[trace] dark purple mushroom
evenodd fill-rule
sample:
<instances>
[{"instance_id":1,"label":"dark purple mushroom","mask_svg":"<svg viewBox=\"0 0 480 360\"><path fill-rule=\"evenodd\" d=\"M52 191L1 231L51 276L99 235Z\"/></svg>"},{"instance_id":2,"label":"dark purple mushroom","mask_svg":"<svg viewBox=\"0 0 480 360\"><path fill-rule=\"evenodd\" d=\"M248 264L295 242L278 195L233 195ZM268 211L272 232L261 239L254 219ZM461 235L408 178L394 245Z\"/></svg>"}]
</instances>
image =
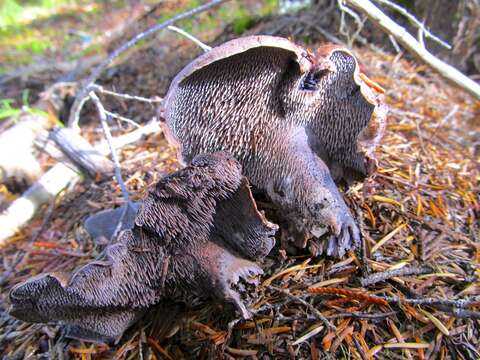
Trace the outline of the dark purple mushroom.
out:
<instances>
[{"instance_id":1,"label":"dark purple mushroom","mask_svg":"<svg viewBox=\"0 0 480 360\"><path fill-rule=\"evenodd\" d=\"M301 246L305 247L308 238L320 238L330 228L332 234L327 242L315 242L311 248L318 253L326 249L327 255L340 256L359 242L360 233L334 181L348 183L366 178L373 163L369 158L383 131L386 112L373 88L379 89L373 82L360 73L357 61L350 51L341 47L329 45L320 48L315 55L286 39L268 36L251 36L229 41L200 56L181 71L172 82L164 103L160 110L165 119L164 129L168 139L178 147L180 159L187 164L199 153L227 150L242 164L244 173L256 188L265 192L300 233Z\"/></svg>"},{"instance_id":2,"label":"dark purple mushroom","mask_svg":"<svg viewBox=\"0 0 480 360\"><path fill-rule=\"evenodd\" d=\"M93 341L110 341L119 338L128 327L151 306L165 299L179 299L196 294L232 302L245 319L251 315L235 288L241 280L249 282L263 271L256 262L269 253L274 244L274 236L277 226L267 221L257 209L249 188L248 180L241 175L241 167L233 157L224 153L196 156L190 166L162 179L148 195L139 210L132 228L122 232L116 242L107 247L100 258L79 269L71 276L63 274L43 274L16 286L10 293L10 314L25 321L38 322L60 321L66 324L68 336Z\"/></svg>"}]
</instances>

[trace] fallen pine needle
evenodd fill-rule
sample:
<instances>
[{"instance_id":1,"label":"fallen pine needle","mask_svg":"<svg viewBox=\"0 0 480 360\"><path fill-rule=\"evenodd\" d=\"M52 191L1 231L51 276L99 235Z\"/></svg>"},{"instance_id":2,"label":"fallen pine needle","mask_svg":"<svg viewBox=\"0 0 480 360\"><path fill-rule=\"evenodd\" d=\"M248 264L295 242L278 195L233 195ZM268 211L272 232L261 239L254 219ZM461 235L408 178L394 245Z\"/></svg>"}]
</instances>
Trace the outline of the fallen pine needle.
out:
<instances>
[{"instance_id":1,"label":"fallen pine needle","mask_svg":"<svg viewBox=\"0 0 480 360\"><path fill-rule=\"evenodd\" d=\"M257 352L258 352L257 350L249 349L239 349L226 346L226 348L225 349L230 353L234 355L243 356L256 356Z\"/></svg>"},{"instance_id":2,"label":"fallen pine needle","mask_svg":"<svg viewBox=\"0 0 480 360\"><path fill-rule=\"evenodd\" d=\"M311 327L309 331L308 331L294 342L293 341L292 345L297 345L303 342L320 333L324 328L324 326L319 324L317 324L312 327Z\"/></svg>"},{"instance_id":3,"label":"fallen pine needle","mask_svg":"<svg viewBox=\"0 0 480 360\"><path fill-rule=\"evenodd\" d=\"M248 337L248 341L254 341L258 339L259 338L265 337L269 337L276 334L279 334L291 332L292 328L289 326L282 326L278 327L268 328L263 330L259 333L257 334L253 334Z\"/></svg>"},{"instance_id":4,"label":"fallen pine needle","mask_svg":"<svg viewBox=\"0 0 480 360\"><path fill-rule=\"evenodd\" d=\"M391 343L383 344L383 347L387 349L399 348L408 349L425 349L429 347L429 344L425 343L408 342L405 342L401 343Z\"/></svg>"},{"instance_id":5,"label":"fallen pine needle","mask_svg":"<svg viewBox=\"0 0 480 360\"><path fill-rule=\"evenodd\" d=\"M399 232L404 228L405 228L407 224L404 223L404 224L399 225L398 227L385 236L374 245L371 249L370 253L372 254L376 251L388 241L392 238Z\"/></svg>"},{"instance_id":6,"label":"fallen pine needle","mask_svg":"<svg viewBox=\"0 0 480 360\"><path fill-rule=\"evenodd\" d=\"M217 331L214 330L209 327L208 326L198 322L193 321L190 325L190 326L192 329L201 331L208 335L213 336L217 334Z\"/></svg>"},{"instance_id":7,"label":"fallen pine needle","mask_svg":"<svg viewBox=\"0 0 480 360\"><path fill-rule=\"evenodd\" d=\"M150 337L147 340L148 344L151 346L161 354L165 359L170 360L174 360L172 357L164 348L159 345L158 341Z\"/></svg>"},{"instance_id":8,"label":"fallen pine needle","mask_svg":"<svg viewBox=\"0 0 480 360\"><path fill-rule=\"evenodd\" d=\"M321 288L311 287L306 290L312 294L329 294L336 295L345 296L352 299L360 300L379 305L383 305L385 306L388 304L386 300L375 296L372 296L365 292L354 291L346 289L334 288Z\"/></svg>"},{"instance_id":9,"label":"fallen pine needle","mask_svg":"<svg viewBox=\"0 0 480 360\"><path fill-rule=\"evenodd\" d=\"M430 313L422 309L419 309L421 313L427 317L437 328L437 329L445 335L448 336L450 335L449 331L445 326L440 320Z\"/></svg>"},{"instance_id":10,"label":"fallen pine needle","mask_svg":"<svg viewBox=\"0 0 480 360\"><path fill-rule=\"evenodd\" d=\"M381 345L377 345L373 347L366 353L366 357L368 358L371 358L383 349L383 346Z\"/></svg>"},{"instance_id":11,"label":"fallen pine needle","mask_svg":"<svg viewBox=\"0 0 480 360\"><path fill-rule=\"evenodd\" d=\"M377 195L373 195L373 197L372 197L374 201L382 203L387 203L393 205L399 206L402 211L404 211L404 207L403 204L396 200L388 198L388 197Z\"/></svg>"},{"instance_id":12,"label":"fallen pine needle","mask_svg":"<svg viewBox=\"0 0 480 360\"><path fill-rule=\"evenodd\" d=\"M302 270L318 268L322 266L322 264L314 265L307 266L307 265L310 260L309 258L308 260L301 264L296 265L286 269L272 276L264 281L262 285L264 286L268 286L276 279L292 272L300 271Z\"/></svg>"},{"instance_id":13,"label":"fallen pine needle","mask_svg":"<svg viewBox=\"0 0 480 360\"><path fill-rule=\"evenodd\" d=\"M342 283L348 281L349 277L342 277L340 278L334 278L319 282L312 285L312 288L317 288L326 286L331 285Z\"/></svg>"}]
</instances>

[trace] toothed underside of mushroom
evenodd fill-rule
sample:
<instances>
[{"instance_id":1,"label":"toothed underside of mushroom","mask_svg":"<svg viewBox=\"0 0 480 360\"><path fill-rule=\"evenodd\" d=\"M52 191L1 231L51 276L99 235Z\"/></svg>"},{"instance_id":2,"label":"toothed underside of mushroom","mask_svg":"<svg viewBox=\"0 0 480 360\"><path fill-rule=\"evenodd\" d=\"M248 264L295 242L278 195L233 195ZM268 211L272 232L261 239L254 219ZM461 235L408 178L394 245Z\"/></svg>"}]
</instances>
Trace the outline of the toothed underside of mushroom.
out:
<instances>
[{"instance_id":1,"label":"toothed underside of mushroom","mask_svg":"<svg viewBox=\"0 0 480 360\"><path fill-rule=\"evenodd\" d=\"M67 335L83 339L98 341L118 339L128 326L140 316L152 305L164 299L181 299L196 294L232 302L244 317L249 317L250 313L232 286L242 280L248 281L263 272L255 262L266 256L274 244L275 225L267 221L257 210L246 179L242 177L240 165L230 156L222 152L210 155L200 155L193 160L191 166L162 179L148 195L139 210L132 229L123 231L115 243L107 247L100 258L79 269L71 276L63 274L45 274L18 285L10 292L11 314L23 320L35 322L61 321L68 325ZM118 221L118 213L112 212L112 218L103 220L114 222Z\"/></svg>"},{"instance_id":2,"label":"toothed underside of mushroom","mask_svg":"<svg viewBox=\"0 0 480 360\"><path fill-rule=\"evenodd\" d=\"M379 103L368 87L359 80L357 61L348 50L332 46L322 47L316 57L285 39L266 36L253 36L230 41L199 57L178 74L172 83L163 106L168 138L179 147L179 155L186 164L198 153L227 150L242 164L245 174L256 187L265 191L299 229L308 238L316 236L318 228L328 226L335 238L328 240L327 254L341 256L359 240L359 232L334 182L342 180L362 179L367 175L366 158L358 149L358 140L369 131L372 116ZM315 246L319 250L325 246Z\"/></svg>"}]
</instances>

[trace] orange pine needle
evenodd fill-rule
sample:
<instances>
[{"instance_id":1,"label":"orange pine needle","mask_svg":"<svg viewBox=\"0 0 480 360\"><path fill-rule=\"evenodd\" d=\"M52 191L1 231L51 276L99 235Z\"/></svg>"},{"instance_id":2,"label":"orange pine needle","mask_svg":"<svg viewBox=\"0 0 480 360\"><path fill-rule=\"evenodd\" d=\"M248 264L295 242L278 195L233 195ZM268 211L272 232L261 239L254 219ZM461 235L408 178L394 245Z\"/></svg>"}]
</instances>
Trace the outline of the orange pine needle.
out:
<instances>
[{"instance_id":1,"label":"orange pine needle","mask_svg":"<svg viewBox=\"0 0 480 360\"><path fill-rule=\"evenodd\" d=\"M383 94L387 91L384 88L374 81L369 78L363 73L359 73L359 77L371 88L377 91L382 94Z\"/></svg>"},{"instance_id":2,"label":"orange pine needle","mask_svg":"<svg viewBox=\"0 0 480 360\"><path fill-rule=\"evenodd\" d=\"M330 294L335 295L346 296L352 299L360 300L375 304L380 305L386 306L388 304L386 300L380 298L375 296L372 296L364 292L354 291L346 289L334 288L308 288L307 291L313 294Z\"/></svg>"}]
</instances>

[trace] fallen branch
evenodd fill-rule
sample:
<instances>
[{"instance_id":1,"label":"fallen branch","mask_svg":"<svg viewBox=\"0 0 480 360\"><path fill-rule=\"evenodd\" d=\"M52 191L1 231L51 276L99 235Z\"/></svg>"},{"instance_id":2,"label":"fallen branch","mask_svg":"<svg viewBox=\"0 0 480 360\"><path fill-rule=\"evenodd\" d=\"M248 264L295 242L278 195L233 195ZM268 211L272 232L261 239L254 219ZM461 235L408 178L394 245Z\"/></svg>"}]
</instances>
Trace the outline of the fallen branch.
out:
<instances>
[{"instance_id":1,"label":"fallen branch","mask_svg":"<svg viewBox=\"0 0 480 360\"><path fill-rule=\"evenodd\" d=\"M393 277L404 276L418 275L428 273L433 270L429 267L407 267L409 266L401 268L372 274L361 279L360 281L362 286L365 287L379 282L384 281Z\"/></svg>"},{"instance_id":2,"label":"fallen branch","mask_svg":"<svg viewBox=\"0 0 480 360\"><path fill-rule=\"evenodd\" d=\"M98 114L100 118L102 127L105 135L114 164L114 170L116 179L121 189L122 194L125 201L126 205L124 209L121 214L114 231L110 239L109 240L115 239L116 236L119 232L122 227L125 217L128 211L131 207L129 194L125 184L123 180L120 167L120 163L116 151L110 129L108 125L107 118L108 115L100 100L92 90L89 95L95 105L97 109Z\"/></svg>"},{"instance_id":3,"label":"fallen branch","mask_svg":"<svg viewBox=\"0 0 480 360\"><path fill-rule=\"evenodd\" d=\"M336 327L317 309L312 305L306 301L295 295L291 294L289 290L287 290L272 286L267 286L267 288L272 289L278 292L280 292L287 296L290 299L307 307L317 319L318 320L322 321L327 328L331 330L336 330Z\"/></svg>"},{"instance_id":4,"label":"fallen branch","mask_svg":"<svg viewBox=\"0 0 480 360\"><path fill-rule=\"evenodd\" d=\"M124 182L122 178L120 167L120 163L118 157L111 133L110 129L107 122L107 115L103 106L96 94L92 91L89 95L96 107L100 118L102 127L105 135L114 164L115 176L120 187L124 198L127 203L129 200L129 195Z\"/></svg>"},{"instance_id":5,"label":"fallen branch","mask_svg":"<svg viewBox=\"0 0 480 360\"><path fill-rule=\"evenodd\" d=\"M75 100L71 110L68 122L68 126L77 130L80 112L85 102L88 98L88 95L92 89L91 87L103 71L120 55L143 39L174 24L180 20L193 16L210 9L223 3L229 0L212 0L212 1L182 13L168 20L154 26L139 34L138 34L118 48L94 69L91 75L87 78Z\"/></svg>"},{"instance_id":6,"label":"fallen branch","mask_svg":"<svg viewBox=\"0 0 480 360\"><path fill-rule=\"evenodd\" d=\"M462 299L451 300L447 299L429 298L420 298L416 299L402 298L394 296L395 297L377 296L383 299L389 303L394 305L403 303L413 305L418 305L441 306L449 306L459 308L464 308L469 305L479 302L480 298L478 296L470 298Z\"/></svg>"},{"instance_id":7,"label":"fallen branch","mask_svg":"<svg viewBox=\"0 0 480 360\"><path fill-rule=\"evenodd\" d=\"M53 140L70 161L77 167L92 178L95 178L99 175L105 176L110 174L114 169L113 163L103 155L98 152L88 141L72 130L67 128L56 128L50 133L49 138Z\"/></svg>"},{"instance_id":8,"label":"fallen branch","mask_svg":"<svg viewBox=\"0 0 480 360\"><path fill-rule=\"evenodd\" d=\"M433 41L437 43L445 48L451 50L452 46L432 33L425 27L423 23L419 21L416 17L411 14L404 8L396 4L389 0L373 0L380 4L390 8L396 11L405 17L416 26L425 37L429 38Z\"/></svg>"},{"instance_id":9,"label":"fallen branch","mask_svg":"<svg viewBox=\"0 0 480 360\"><path fill-rule=\"evenodd\" d=\"M151 98L147 98L139 96L122 93L120 93L105 89L101 86L97 84L91 84L91 89L97 92L108 95L121 98L128 100L137 100L135 101L150 103L150 104L159 103L162 101L162 98L158 97Z\"/></svg>"},{"instance_id":10,"label":"fallen branch","mask_svg":"<svg viewBox=\"0 0 480 360\"><path fill-rule=\"evenodd\" d=\"M30 188L19 198L14 201L5 212L0 215L0 248L6 244L6 240L13 235L31 219L39 208L44 204L50 201L71 182L80 179L80 172L72 169L67 165L62 163L57 163L47 172ZM137 141L144 136L153 133L161 132L158 121L152 121L140 129L113 139L112 144L118 149ZM109 155L109 144L104 141L94 147L103 155Z\"/></svg>"},{"instance_id":11,"label":"fallen branch","mask_svg":"<svg viewBox=\"0 0 480 360\"><path fill-rule=\"evenodd\" d=\"M185 37L190 40L197 45L205 52L210 51L212 48L202 42L197 38L182 29L179 28L175 26L168 26L168 30L170 30L179 34Z\"/></svg>"},{"instance_id":12,"label":"fallen branch","mask_svg":"<svg viewBox=\"0 0 480 360\"><path fill-rule=\"evenodd\" d=\"M40 99L36 103L31 106L25 106L17 118L11 120L16 122L7 129L0 133L0 182L3 182L6 178L15 177L22 179L35 180L42 175L42 170L34 149L35 142L39 135L46 135L50 129L55 125L55 120L64 109L66 97L75 91L71 83L56 83L43 92Z\"/></svg>"},{"instance_id":13,"label":"fallen branch","mask_svg":"<svg viewBox=\"0 0 480 360\"><path fill-rule=\"evenodd\" d=\"M480 100L480 85L452 66L444 62L433 55L418 41L403 27L399 25L386 15L376 6L369 0L343 0L344 3L351 6L364 14L375 24L381 27L387 33L393 36L399 43L441 75Z\"/></svg>"},{"instance_id":14,"label":"fallen branch","mask_svg":"<svg viewBox=\"0 0 480 360\"><path fill-rule=\"evenodd\" d=\"M33 149L35 138L41 133L46 131L51 125L47 117L39 113L25 113L20 116L19 121L8 129L3 132L0 136L0 182L10 177L15 177L31 179L35 179L41 175L41 167L35 156Z\"/></svg>"}]
</instances>

